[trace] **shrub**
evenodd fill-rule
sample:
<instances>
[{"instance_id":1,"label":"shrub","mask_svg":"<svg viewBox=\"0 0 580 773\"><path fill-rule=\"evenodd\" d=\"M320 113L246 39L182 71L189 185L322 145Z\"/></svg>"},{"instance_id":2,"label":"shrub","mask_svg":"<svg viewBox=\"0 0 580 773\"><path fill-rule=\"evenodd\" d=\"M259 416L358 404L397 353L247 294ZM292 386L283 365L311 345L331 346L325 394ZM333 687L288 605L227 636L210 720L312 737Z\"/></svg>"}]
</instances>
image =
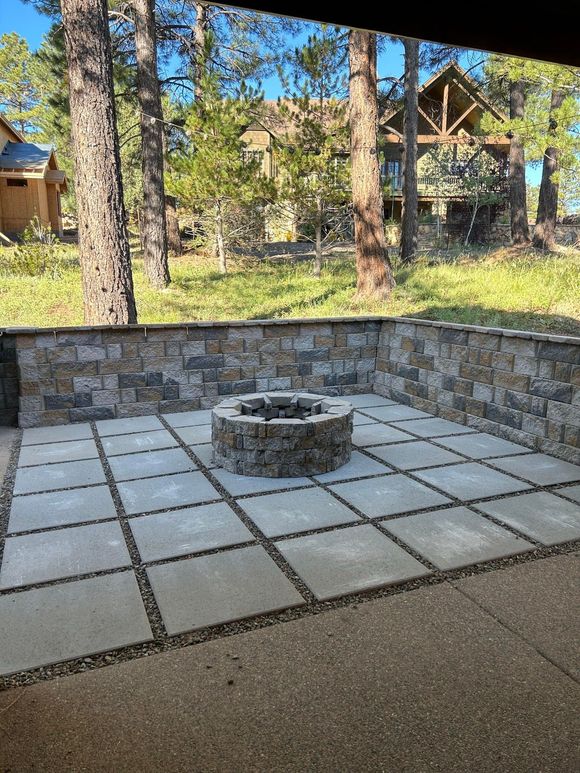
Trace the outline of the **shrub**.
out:
<instances>
[{"instance_id":1,"label":"shrub","mask_svg":"<svg viewBox=\"0 0 580 773\"><path fill-rule=\"evenodd\" d=\"M50 229L43 224L38 217L35 217L23 232L21 242L16 248L6 251L7 259L5 263L5 269L8 274L19 276L40 276L47 275L53 278L61 276L65 263L65 252L62 245Z\"/></svg>"}]
</instances>

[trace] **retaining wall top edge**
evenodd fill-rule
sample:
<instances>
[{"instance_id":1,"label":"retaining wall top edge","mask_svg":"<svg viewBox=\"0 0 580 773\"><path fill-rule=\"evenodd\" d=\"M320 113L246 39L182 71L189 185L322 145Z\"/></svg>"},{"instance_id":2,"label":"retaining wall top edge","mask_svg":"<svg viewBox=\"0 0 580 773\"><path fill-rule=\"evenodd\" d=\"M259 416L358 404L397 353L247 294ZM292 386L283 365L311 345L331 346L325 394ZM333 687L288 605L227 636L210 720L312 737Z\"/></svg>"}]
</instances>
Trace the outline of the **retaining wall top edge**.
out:
<instances>
[{"instance_id":1,"label":"retaining wall top edge","mask_svg":"<svg viewBox=\"0 0 580 773\"><path fill-rule=\"evenodd\" d=\"M408 317L371 315L367 316L351 316L242 320L200 321L173 323L155 323L147 324L80 326L0 328L0 335L31 335L64 332L78 332L112 330L140 330L197 328L271 326L277 325L282 326L296 324L314 324L360 322L391 322L452 329L485 334L570 344L580 346L580 337L550 334L501 328L462 324L439 320L430 320Z\"/></svg>"}]
</instances>

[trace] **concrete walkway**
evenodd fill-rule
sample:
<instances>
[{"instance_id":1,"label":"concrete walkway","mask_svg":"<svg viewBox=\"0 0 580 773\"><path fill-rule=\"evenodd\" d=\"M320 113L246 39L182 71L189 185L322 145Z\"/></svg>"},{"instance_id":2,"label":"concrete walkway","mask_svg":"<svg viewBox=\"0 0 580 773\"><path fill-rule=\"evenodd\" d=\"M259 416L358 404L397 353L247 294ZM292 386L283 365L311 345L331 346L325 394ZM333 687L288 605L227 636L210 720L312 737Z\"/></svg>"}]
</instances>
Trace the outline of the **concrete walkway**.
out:
<instances>
[{"instance_id":1,"label":"concrete walkway","mask_svg":"<svg viewBox=\"0 0 580 773\"><path fill-rule=\"evenodd\" d=\"M571 675L578 674L577 556L563 555L338 609L302 619L85 673L0 693L0 771L10 772L157 771L384 771L390 773L504 773L576 773L580 764L577 741L580 730L577 711L580 689Z\"/></svg>"}]
</instances>

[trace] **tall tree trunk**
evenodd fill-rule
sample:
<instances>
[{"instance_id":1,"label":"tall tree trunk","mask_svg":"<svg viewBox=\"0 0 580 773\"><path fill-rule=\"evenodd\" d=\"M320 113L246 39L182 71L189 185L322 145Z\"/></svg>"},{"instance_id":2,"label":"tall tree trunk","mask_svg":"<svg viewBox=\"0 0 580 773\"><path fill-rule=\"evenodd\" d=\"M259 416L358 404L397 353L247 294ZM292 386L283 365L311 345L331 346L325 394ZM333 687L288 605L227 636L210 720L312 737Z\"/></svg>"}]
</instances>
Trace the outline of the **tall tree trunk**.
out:
<instances>
[{"instance_id":1,"label":"tall tree trunk","mask_svg":"<svg viewBox=\"0 0 580 773\"><path fill-rule=\"evenodd\" d=\"M556 247L555 236L559 185L552 178L559 168L559 149L553 146L547 146L544 156L536 222L533 239L534 247L545 250L552 250ZM553 112L562 105L565 95L564 90L552 90L550 112L550 125L547 136L554 135L556 127L552 128Z\"/></svg>"},{"instance_id":2,"label":"tall tree trunk","mask_svg":"<svg viewBox=\"0 0 580 773\"><path fill-rule=\"evenodd\" d=\"M215 206L215 230L216 250L216 254L218 258L218 265L220 273L225 275L227 272L227 260L224 239L224 227L221 203L218 201Z\"/></svg>"},{"instance_id":3,"label":"tall tree trunk","mask_svg":"<svg viewBox=\"0 0 580 773\"><path fill-rule=\"evenodd\" d=\"M167 234L165 212L163 136L163 119L160 90L157 69L156 37L154 11L154 0L131 0L135 18L135 37L137 72L137 95L139 103L142 144L143 198L142 213L143 253L145 273L151 285L159 289L166 287L170 281L167 245Z\"/></svg>"},{"instance_id":4,"label":"tall tree trunk","mask_svg":"<svg viewBox=\"0 0 580 773\"><path fill-rule=\"evenodd\" d=\"M407 38L403 38L405 53L404 100L404 116L403 120L404 130L403 179L402 194L402 213L400 255L403 262L409 262L415 257L417 249L418 233L418 202L417 179L417 162L418 154L417 143L418 121L418 86L419 64L419 41Z\"/></svg>"},{"instance_id":5,"label":"tall tree trunk","mask_svg":"<svg viewBox=\"0 0 580 773\"><path fill-rule=\"evenodd\" d=\"M168 248L174 255L179 256L183 252L181 239L179 222L177 214L177 200L175 196L165 195L165 212L167 232L167 236Z\"/></svg>"},{"instance_id":6,"label":"tall tree trunk","mask_svg":"<svg viewBox=\"0 0 580 773\"><path fill-rule=\"evenodd\" d=\"M384 299L388 298L395 283L387 252L384 225L384 210L377 143L378 118L376 60L376 34L361 30L351 30L349 34L349 76L351 163L357 281L357 293L361 296L370 296Z\"/></svg>"},{"instance_id":7,"label":"tall tree trunk","mask_svg":"<svg viewBox=\"0 0 580 773\"><path fill-rule=\"evenodd\" d=\"M313 269L313 274L316 278L320 278L322 267L322 201L319 199L317 203L317 213L315 225L315 257Z\"/></svg>"},{"instance_id":8,"label":"tall tree trunk","mask_svg":"<svg viewBox=\"0 0 580 773\"><path fill-rule=\"evenodd\" d=\"M524 148L520 137L514 134L511 139L509 158L509 191L510 213L512 244L517 245L528 245L530 241L528 222L526 194L525 159ZM521 80L510 82L510 119L520 119L524 117L525 111L525 83Z\"/></svg>"},{"instance_id":9,"label":"tall tree trunk","mask_svg":"<svg viewBox=\"0 0 580 773\"><path fill-rule=\"evenodd\" d=\"M137 322L131 267L131 261L122 186L119 147L115 112L110 38L109 34L107 0L60 0L68 68L69 93L79 230L79 250L83 284L84 318L86 324L124 324Z\"/></svg>"},{"instance_id":10,"label":"tall tree trunk","mask_svg":"<svg viewBox=\"0 0 580 773\"><path fill-rule=\"evenodd\" d=\"M206 47L206 36L208 23L206 2L194 2L196 19L193 34L194 39L193 62L194 97L196 102L202 98L203 90L203 84L202 84L205 67Z\"/></svg>"}]
</instances>

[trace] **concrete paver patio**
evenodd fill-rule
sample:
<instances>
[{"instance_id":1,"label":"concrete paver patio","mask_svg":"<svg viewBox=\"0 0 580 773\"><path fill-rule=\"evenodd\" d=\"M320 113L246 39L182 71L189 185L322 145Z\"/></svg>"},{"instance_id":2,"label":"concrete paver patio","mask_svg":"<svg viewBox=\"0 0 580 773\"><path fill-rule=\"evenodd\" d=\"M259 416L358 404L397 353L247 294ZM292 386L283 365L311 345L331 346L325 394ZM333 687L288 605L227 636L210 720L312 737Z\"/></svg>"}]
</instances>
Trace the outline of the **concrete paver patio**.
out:
<instances>
[{"instance_id":1,"label":"concrete paver patio","mask_svg":"<svg viewBox=\"0 0 580 773\"><path fill-rule=\"evenodd\" d=\"M312 610L322 601L401 584L411 590L419 582L444 580L456 569L563 544L580 537L579 467L393 402L373 394L353 396L358 418L353 437L356 446L351 462L334 472L312 478L276 479L238 476L214 467L211 457L210 411L122 419L22 431L22 445L2 516L7 534L0 547L0 676L150 642L172 645L172 637L257 616L274 617L285 609Z\"/></svg>"}]
</instances>

